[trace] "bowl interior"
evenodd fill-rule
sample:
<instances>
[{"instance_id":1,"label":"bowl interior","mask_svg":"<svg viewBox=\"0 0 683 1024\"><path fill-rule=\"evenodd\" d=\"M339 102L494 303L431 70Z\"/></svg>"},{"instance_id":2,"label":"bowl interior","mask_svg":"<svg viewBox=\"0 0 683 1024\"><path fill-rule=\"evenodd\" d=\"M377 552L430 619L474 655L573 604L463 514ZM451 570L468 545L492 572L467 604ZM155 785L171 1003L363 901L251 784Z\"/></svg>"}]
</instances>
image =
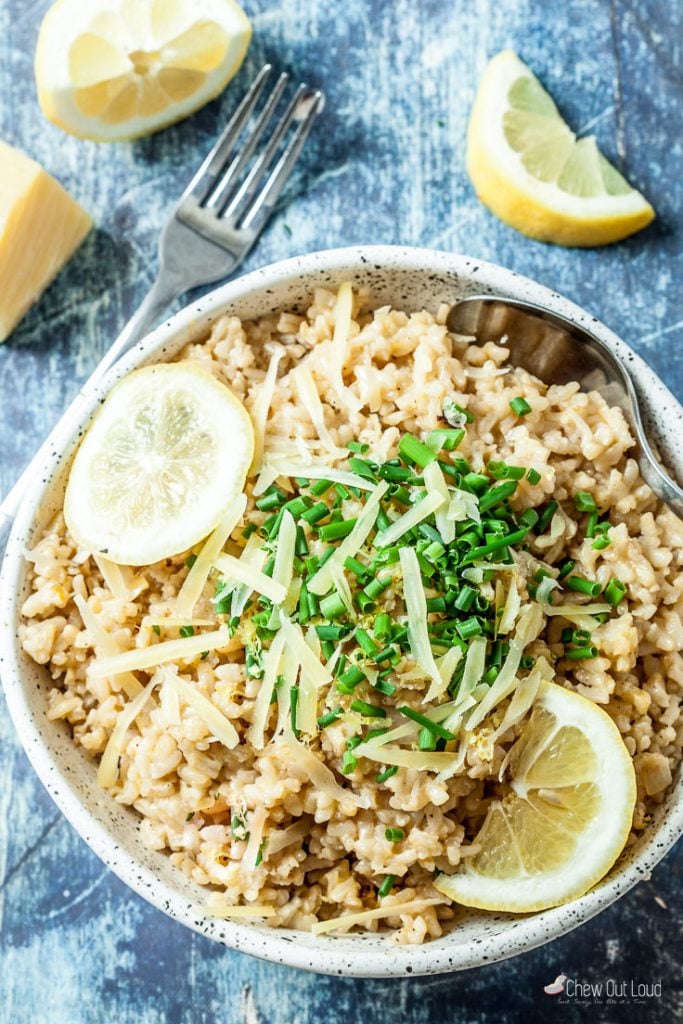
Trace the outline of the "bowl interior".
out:
<instances>
[{"instance_id":1,"label":"bowl interior","mask_svg":"<svg viewBox=\"0 0 683 1024\"><path fill-rule=\"evenodd\" d=\"M61 504L70 458L77 444L86 416L74 420L51 456L36 471L35 482L17 520L4 562L0 590L0 668L10 710L26 752L51 795L96 854L139 894L160 909L194 929L228 945L274 961L324 972L364 976L429 974L475 966L522 952L568 931L608 905L650 871L683 830L683 797L680 784L659 809L651 828L597 887L573 904L528 916L479 913L461 909L449 934L422 947L395 947L382 936L357 936L322 939L291 930L275 930L217 920L205 915L206 890L188 881L163 854L149 851L141 841L137 813L118 805L96 785L94 763L72 743L67 726L46 719L46 694L50 684L47 671L24 655L17 638L18 611L28 590L24 553ZM172 358L188 340L203 338L215 319L227 312L248 319L280 309L305 308L315 287L336 287L347 278L370 290L373 304L436 311L440 303L478 292L495 292L541 303L588 325L629 364L651 420L662 425L676 400L638 357L590 315L534 283L495 266L444 253L388 247L371 247L314 254L261 270L217 290L158 329L111 371L89 403L89 413L118 377L137 365ZM681 474L683 462L676 439L660 431L660 443L669 464Z\"/></svg>"}]
</instances>

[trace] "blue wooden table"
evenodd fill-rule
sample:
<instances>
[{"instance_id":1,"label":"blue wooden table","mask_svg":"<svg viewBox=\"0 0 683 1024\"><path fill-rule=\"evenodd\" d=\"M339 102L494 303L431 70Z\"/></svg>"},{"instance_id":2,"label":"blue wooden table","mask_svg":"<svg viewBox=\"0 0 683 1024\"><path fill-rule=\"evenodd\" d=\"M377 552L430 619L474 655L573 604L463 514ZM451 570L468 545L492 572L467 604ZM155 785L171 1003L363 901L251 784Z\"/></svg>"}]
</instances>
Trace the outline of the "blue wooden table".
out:
<instances>
[{"instance_id":1,"label":"blue wooden table","mask_svg":"<svg viewBox=\"0 0 683 1024\"><path fill-rule=\"evenodd\" d=\"M411 243L467 253L515 268L589 308L637 348L679 396L683 390L682 186L683 106L681 102L683 11L680 0L496 0L346 0L245 1L256 32L246 65L224 96L176 128L133 144L110 147L75 141L43 121L36 103L32 66L36 32L48 0L0 0L0 136L38 158L93 212L97 226L71 263L0 351L0 486L4 492L148 288L155 273L156 238L167 207L197 164L255 71L266 59L326 89L328 100L295 187L247 263L251 268L306 251L354 243ZM595 1021L672 1021L683 1009L680 955L683 850L669 855L648 880L580 931L521 958L452 977L391 982L322 978L258 962L190 933L138 899L104 868L55 809L17 744L0 696L0 1024L162 1024L296 1024L317 1021L343 1022L541 1021L558 1006L542 990L561 971L583 982L662 982L662 997L610 1006L606 998L589 998L589 1011L573 998L559 1009L563 1020L578 1021L588 1012ZM546 82L575 129L592 126L605 150L654 203L659 217L649 230L618 246L586 252L556 249L527 240L495 220L475 199L463 166L466 123L477 80L489 56L505 46L514 46Z\"/></svg>"}]
</instances>

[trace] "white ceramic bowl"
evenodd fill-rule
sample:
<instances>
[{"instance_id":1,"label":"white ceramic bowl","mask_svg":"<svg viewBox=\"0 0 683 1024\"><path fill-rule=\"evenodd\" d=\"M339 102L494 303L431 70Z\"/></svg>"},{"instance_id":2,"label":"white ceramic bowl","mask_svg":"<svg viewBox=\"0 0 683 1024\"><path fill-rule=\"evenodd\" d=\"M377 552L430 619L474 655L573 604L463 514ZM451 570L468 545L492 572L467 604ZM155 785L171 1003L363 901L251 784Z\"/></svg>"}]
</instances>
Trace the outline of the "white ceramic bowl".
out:
<instances>
[{"instance_id":1,"label":"white ceramic bowl","mask_svg":"<svg viewBox=\"0 0 683 1024\"><path fill-rule=\"evenodd\" d=\"M141 841L136 813L118 805L96 785L93 762L71 742L67 726L46 719L47 672L22 653L17 638L18 611L26 590L26 565L22 555L47 519L61 503L66 470L86 419L77 412L54 452L36 467L35 482L16 521L0 577L0 670L11 714L29 759L55 801L88 845L133 890L173 918L226 945L274 962L332 974L363 976L394 976L433 974L490 963L530 949L563 934L600 912L649 873L683 831L683 788L679 783L647 832L600 884L580 899L568 905L527 916L476 913L463 910L452 933L420 947L395 947L383 936L314 937L306 933L219 921L203 914L206 891L186 880L165 855L147 850ZM500 267L448 253L397 247L358 247L324 252L285 261L252 273L215 291L155 330L104 379L99 394L105 394L117 378L139 365L170 358L190 339L201 337L217 317L227 312L250 318L281 308L305 307L315 286L335 287L346 279L371 287L375 303L410 309L436 309L439 303L477 292L495 292L533 301L587 325L629 365L651 423L660 429L660 443L667 462L683 476L683 454L674 437L663 432L665 423L680 423L683 410L647 365L610 331L583 310L538 284ZM94 398L87 413L94 411L98 401Z\"/></svg>"}]
</instances>

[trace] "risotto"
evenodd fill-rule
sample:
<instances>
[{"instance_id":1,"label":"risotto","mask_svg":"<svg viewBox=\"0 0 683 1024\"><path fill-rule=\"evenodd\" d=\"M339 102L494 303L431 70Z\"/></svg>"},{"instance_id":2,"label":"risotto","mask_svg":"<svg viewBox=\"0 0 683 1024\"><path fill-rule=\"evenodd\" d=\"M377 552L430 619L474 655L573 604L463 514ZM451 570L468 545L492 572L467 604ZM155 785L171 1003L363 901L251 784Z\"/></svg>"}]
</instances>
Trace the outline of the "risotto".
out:
<instances>
[{"instance_id":1,"label":"risotto","mask_svg":"<svg viewBox=\"0 0 683 1024\"><path fill-rule=\"evenodd\" d=\"M207 891L207 904L216 915L255 917L269 925L319 931L357 927L389 931L394 942L417 943L439 936L454 916L453 905L433 883L481 852L476 841L491 805L506 793L505 768L539 687L550 680L601 706L617 727L636 771L637 795L628 845L636 842L671 786L683 745L681 630L683 525L644 483L629 450L634 442L622 412L575 384L547 387L524 370L508 368L506 347L448 334L445 315L372 308L370 296L343 287L338 295L318 289L305 315L289 311L247 323L225 315L206 339L186 346L177 359L195 361L223 382L244 402L256 425L256 471L248 480L245 504L202 576L203 545L147 567L120 567L76 545L59 513L30 552L32 591L22 609L21 640L28 655L50 671L49 717L66 722L75 741L98 761L98 779L115 800L139 813L144 841ZM194 571L201 588L188 602L188 579Z\"/></svg>"}]
</instances>

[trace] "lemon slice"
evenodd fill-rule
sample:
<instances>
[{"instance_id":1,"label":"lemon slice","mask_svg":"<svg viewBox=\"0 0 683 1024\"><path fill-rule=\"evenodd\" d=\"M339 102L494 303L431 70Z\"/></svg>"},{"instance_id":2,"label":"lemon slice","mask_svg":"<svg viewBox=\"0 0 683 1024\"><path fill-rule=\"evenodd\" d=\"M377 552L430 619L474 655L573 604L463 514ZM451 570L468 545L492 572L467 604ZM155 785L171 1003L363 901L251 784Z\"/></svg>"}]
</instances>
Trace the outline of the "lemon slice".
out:
<instances>
[{"instance_id":1,"label":"lemon slice","mask_svg":"<svg viewBox=\"0 0 683 1024\"><path fill-rule=\"evenodd\" d=\"M509 49L496 55L487 66L476 97L469 124L467 160L468 172L480 200L503 221L532 238L570 246L597 246L617 241L645 227L655 216L653 208L600 153L593 137L577 138L562 119L553 101L526 65Z\"/></svg>"},{"instance_id":2,"label":"lemon slice","mask_svg":"<svg viewBox=\"0 0 683 1024\"><path fill-rule=\"evenodd\" d=\"M187 549L209 534L229 505L242 491L253 453L253 427L245 408L226 386L192 362L149 366L131 373L116 386L93 421L75 457L65 494L64 513L69 531L81 547L126 565L147 565Z\"/></svg>"},{"instance_id":3,"label":"lemon slice","mask_svg":"<svg viewBox=\"0 0 683 1024\"><path fill-rule=\"evenodd\" d=\"M580 897L606 874L621 853L630 831L636 795L634 766L617 728L607 713L590 701L558 685L544 683L530 717L511 753L508 766L510 793L492 803L474 843L482 849L466 861L464 868L453 875L440 874L434 884L439 890L461 904L488 910L531 913Z\"/></svg>"},{"instance_id":4,"label":"lemon slice","mask_svg":"<svg viewBox=\"0 0 683 1024\"><path fill-rule=\"evenodd\" d=\"M56 0L41 24L35 59L35 69L40 106L48 119L73 135L105 142L129 139L149 134L189 115L220 93L241 65L251 38L251 23L235 0Z\"/></svg>"}]
</instances>

